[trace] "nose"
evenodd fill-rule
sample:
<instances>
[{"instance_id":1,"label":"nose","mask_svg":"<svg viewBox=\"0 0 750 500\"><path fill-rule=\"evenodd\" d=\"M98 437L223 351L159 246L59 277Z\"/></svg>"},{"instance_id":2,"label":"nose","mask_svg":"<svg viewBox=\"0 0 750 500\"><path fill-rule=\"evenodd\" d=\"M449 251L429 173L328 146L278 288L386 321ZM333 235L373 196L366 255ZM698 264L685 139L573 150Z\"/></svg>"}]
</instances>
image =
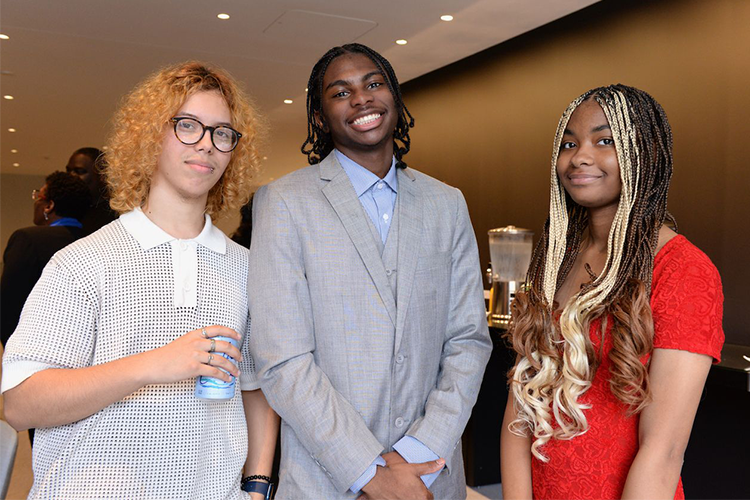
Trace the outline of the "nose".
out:
<instances>
[{"instance_id":1,"label":"nose","mask_svg":"<svg viewBox=\"0 0 750 500\"><path fill-rule=\"evenodd\" d=\"M574 153L571 157L570 162L572 166L577 167L581 167L585 165L591 165L593 162L593 158L591 149L587 145L583 144L585 145L580 145L575 149Z\"/></svg>"},{"instance_id":2,"label":"nose","mask_svg":"<svg viewBox=\"0 0 750 500\"><path fill-rule=\"evenodd\" d=\"M205 151L209 153L213 152L214 146L211 138L212 132L211 130L204 130L203 136L198 142L194 144L194 148L199 151Z\"/></svg>"},{"instance_id":3,"label":"nose","mask_svg":"<svg viewBox=\"0 0 750 500\"><path fill-rule=\"evenodd\" d=\"M373 98L371 93L366 90L354 90L351 101L352 106L361 106L368 103L372 102Z\"/></svg>"}]
</instances>

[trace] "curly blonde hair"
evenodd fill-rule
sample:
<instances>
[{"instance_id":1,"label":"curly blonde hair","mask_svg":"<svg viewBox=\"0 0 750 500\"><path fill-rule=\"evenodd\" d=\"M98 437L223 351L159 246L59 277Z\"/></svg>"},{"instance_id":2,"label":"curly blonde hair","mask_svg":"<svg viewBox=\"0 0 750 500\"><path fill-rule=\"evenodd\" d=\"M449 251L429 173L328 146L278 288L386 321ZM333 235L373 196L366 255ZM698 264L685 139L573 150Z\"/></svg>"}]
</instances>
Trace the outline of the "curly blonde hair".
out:
<instances>
[{"instance_id":1,"label":"curly blonde hair","mask_svg":"<svg viewBox=\"0 0 750 500\"><path fill-rule=\"evenodd\" d=\"M601 351L596 353L588 332L594 319L602 318L601 343L603 347L607 321L611 321L612 348L608 355L611 361L610 386L612 393L634 413L641 411L651 399L647 366L641 360L653 350L653 322L649 302L654 260L660 227L667 220L675 221L667 210L667 195L672 173L672 132L663 108L646 92L620 84L591 90L573 101L561 117L554 142L551 166L550 212L542 238L535 249L527 277L529 289L517 295L512 307L512 322L508 333L519 359L509 375L517 417L509 426L518 435L533 434L532 454L540 460L547 461L541 449L551 439L571 439L587 431L588 424L584 411L589 408L577 399L589 389L601 359ZM587 99L592 99L601 106L611 128L618 160L622 185L618 209L610 229L606 264L603 271L564 304L558 322L555 318L555 294L566 278L576 258L588 220L588 211L574 202L559 183L556 166L565 127L576 108Z\"/></svg>"},{"instance_id":2,"label":"curly blonde hair","mask_svg":"<svg viewBox=\"0 0 750 500\"><path fill-rule=\"evenodd\" d=\"M168 122L190 96L203 91L217 91L223 96L230 110L232 126L242 134L223 175L208 193L206 212L214 219L230 211L239 209L249 199L254 180L259 168L258 141L264 136L265 126L255 107L233 78L226 72L195 61L190 61L165 67L150 76L125 97L113 120L113 131L106 148L107 167L105 174L111 193L110 205L114 211L125 213L143 205L149 193L151 180L161 152L162 142Z\"/></svg>"}]
</instances>

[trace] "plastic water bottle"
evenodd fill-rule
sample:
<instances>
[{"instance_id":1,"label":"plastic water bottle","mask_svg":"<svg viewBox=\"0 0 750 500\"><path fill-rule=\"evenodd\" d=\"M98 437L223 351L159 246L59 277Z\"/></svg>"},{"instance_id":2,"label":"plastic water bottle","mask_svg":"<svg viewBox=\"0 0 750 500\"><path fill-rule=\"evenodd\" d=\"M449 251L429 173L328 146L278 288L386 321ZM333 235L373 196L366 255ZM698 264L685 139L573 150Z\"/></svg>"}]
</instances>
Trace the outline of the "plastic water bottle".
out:
<instances>
[{"instance_id":1,"label":"plastic water bottle","mask_svg":"<svg viewBox=\"0 0 750 500\"><path fill-rule=\"evenodd\" d=\"M235 377L231 375L231 382L226 382L223 380L205 376L199 376L196 381L195 392L195 396L202 399L215 400L229 400L234 396L236 383ZM230 343L239 349L238 342L232 338L221 336L212 337L217 341L224 341ZM215 352L214 356L220 355L234 363L234 360L227 354Z\"/></svg>"}]
</instances>

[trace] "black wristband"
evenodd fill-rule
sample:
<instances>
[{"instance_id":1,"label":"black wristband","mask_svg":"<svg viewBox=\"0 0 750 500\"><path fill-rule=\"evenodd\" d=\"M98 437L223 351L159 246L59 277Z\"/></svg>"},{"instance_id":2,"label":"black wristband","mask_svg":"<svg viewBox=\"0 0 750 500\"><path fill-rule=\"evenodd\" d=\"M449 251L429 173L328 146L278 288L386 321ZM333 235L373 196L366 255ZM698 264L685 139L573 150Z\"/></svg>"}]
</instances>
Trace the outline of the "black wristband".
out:
<instances>
[{"instance_id":1,"label":"black wristband","mask_svg":"<svg viewBox=\"0 0 750 500\"><path fill-rule=\"evenodd\" d=\"M259 477L271 479L266 476L248 476L250 477L243 478L241 482L241 490L248 493L256 492L262 494L268 500L272 499L274 487L273 483L269 482L262 482L251 478Z\"/></svg>"},{"instance_id":2,"label":"black wristband","mask_svg":"<svg viewBox=\"0 0 750 500\"><path fill-rule=\"evenodd\" d=\"M258 480L262 480L268 483L272 482L271 481L271 477L263 475L252 475L250 476L244 477L241 482L241 484L244 484L249 481Z\"/></svg>"}]
</instances>

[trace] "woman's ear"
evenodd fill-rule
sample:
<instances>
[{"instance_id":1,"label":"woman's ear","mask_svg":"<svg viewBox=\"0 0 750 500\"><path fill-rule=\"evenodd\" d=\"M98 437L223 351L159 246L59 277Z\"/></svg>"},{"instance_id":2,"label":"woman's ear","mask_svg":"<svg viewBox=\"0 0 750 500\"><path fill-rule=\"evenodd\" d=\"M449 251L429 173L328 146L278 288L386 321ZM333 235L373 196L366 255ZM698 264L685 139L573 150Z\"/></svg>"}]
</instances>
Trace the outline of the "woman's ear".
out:
<instances>
[{"instance_id":1,"label":"woman's ear","mask_svg":"<svg viewBox=\"0 0 750 500\"><path fill-rule=\"evenodd\" d=\"M45 214L49 214L53 212L55 207L55 202L52 200L48 200L47 206L44 208L44 212Z\"/></svg>"}]
</instances>

